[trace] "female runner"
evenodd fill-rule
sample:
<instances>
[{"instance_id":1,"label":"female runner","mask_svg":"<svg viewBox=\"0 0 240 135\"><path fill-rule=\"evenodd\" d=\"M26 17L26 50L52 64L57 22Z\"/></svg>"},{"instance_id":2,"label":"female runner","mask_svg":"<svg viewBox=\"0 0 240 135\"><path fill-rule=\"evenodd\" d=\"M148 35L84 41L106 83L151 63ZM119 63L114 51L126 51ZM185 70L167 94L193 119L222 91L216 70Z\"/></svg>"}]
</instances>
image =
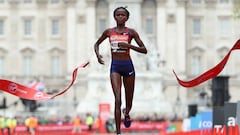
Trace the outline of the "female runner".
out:
<instances>
[{"instance_id":1,"label":"female runner","mask_svg":"<svg viewBox=\"0 0 240 135\"><path fill-rule=\"evenodd\" d=\"M116 125L116 133L119 135L121 132L120 128L121 122L121 103L122 105L121 96L121 90L122 82L125 89L126 108L123 109L124 119L124 124L126 128L130 127L131 123L130 115L129 114L132 107L132 102L134 93L135 77L135 72L133 64L130 55L130 49L140 53L146 54L147 50L138 33L134 29L126 27L125 24L129 17L129 11L124 7L119 7L114 10L113 15L116 22L116 27L106 29L99 38L96 42L94 46L95 52L99 63L104 64L102 57L99 53L99 45L108 37L111 47L111 60L110 77L112 88L114 94L115 100L115 104L114 113ZM132 45L131 42L132 39L134 39L138 46Z\"/></svg>"}]
</instances>

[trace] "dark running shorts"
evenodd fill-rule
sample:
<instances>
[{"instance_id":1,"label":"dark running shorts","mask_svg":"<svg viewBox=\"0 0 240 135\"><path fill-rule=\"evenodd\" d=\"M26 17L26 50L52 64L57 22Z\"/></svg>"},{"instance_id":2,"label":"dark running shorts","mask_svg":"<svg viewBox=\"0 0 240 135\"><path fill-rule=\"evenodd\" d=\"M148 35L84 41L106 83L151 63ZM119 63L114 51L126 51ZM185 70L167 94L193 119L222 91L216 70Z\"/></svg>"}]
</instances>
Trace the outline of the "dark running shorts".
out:
<instances>
[{"instance_id":1,"label":"dark running shorts","mask_svg":"<svg viewBox=\"0 0 240 135\"><path fill-rule=\"evenodd\" d=\"M126 61L122 60L112 60L111 64L110 73L115 73L113 72L117 73L121 74L120 75L125 77L130 76L135 76L135 72L133 64L131 60Z\"/></svg>"}]
</instances>

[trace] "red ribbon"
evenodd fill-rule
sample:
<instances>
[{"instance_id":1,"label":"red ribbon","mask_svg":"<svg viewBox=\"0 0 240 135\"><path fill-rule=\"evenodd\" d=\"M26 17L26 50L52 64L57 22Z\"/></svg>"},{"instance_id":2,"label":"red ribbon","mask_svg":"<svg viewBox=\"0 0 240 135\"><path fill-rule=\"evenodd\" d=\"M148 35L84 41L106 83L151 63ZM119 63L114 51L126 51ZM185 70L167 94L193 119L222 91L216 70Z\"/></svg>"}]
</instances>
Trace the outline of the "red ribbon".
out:
<instances>
[{"instance_id":1,"label":"red ribbon","mask_svg":"<svg viewBox=\"0 0 240 135\"><path fill-rule=\"evenodd\" d=\"M82 64L76 68L74 70L72 74L72 80L68 87L56 94L52 95L50 95L41 91L28 87L25 86L8 80L0 79L0 90L2 90L11 94L17 96L21 98L32 100L37 100L39 101L51 99L57 96L61 95L67 91L68 91L70 87L74 84L75 81L77 76L77 72L79 68L84 68L90 63L88 62Z\"/></svg>"},{"instance_id":2,"label":"red ribbon","mask_svg":"<svg viewBox=\"0 0 240 135\"><path fill-rule=\"evenodd\" d=\"M176 74L174 70L173 71L174 74L179 84L184 87L193 87L198 85L209 79L216 77L223 69L229 58L232 51L239 49L240 49L240 40L238 40L228 53L219 64L218 64L214 67L207 71L195 78L189 81L184 81L180 80L178 76Z\"/></svg>"}]
</instances>

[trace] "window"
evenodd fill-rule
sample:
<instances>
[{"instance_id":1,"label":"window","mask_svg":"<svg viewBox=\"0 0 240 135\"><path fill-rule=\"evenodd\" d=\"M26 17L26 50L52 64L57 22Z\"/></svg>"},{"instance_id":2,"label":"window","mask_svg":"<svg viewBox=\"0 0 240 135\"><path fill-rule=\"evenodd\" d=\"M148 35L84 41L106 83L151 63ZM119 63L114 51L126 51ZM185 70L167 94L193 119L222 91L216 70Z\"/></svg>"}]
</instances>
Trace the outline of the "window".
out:
<instances>
[{"instance_id":1,"label":"window","mask_svg":"<svg viewBox=\"0 0 240 135\"><path fill-rule=\"evenodd\" d=\"M146 20L145 31L147 34L153 34L153 19L151 18L147 18Z\"/></svg>"},{"instance_id":2,"label":"window","mask_svg":"<svg viewBox=\"0 0 240 135\"><path fill-rule=\"evenodd\" d=\"M4 35L4 20L0 20L0 36L3 35Z\"/></svg>"},{"instance_id":3,"label":"window","mask_svg":"<svg viewBox=\"0 0 240 135\"><path fill-rule=\"evenodd\" d=\"M198 18L194 18L192 21L192 34L195 35L200 35L201 33L201 20Z\"/></svg>"},{"instance_id":4,"label":"window","mask_svg":"<svg viewBox=\"0 0 240 135\"><path fill-rule=\"evenodd\" d=\"M219 27L220 31L221 36L226 36L230 34L230 22L228 18L220 18L219 21L220 29Z\"/></svg>"},{"instance_id":5,"label":"window","mask_svg":"<svg viewBox=\"0 0 240 135\"><path fill-rule=\"evenodd\" d=\"M32 3L32 0L25 0L22 2L27 3Z\"/></svg>"},{"instance_id":6,"label":"window","mask_svg":"<svg viewBox=\"0 0 240 135\"><path fill-rule=\"evenodd\" d=\"M108 22L108 4L107 0L97 0L96 7L96 35L97 37L102 34L103 31L107 28Z\"/></svg>"},{"instance_id":7,"label":"window","mask_svg":"<svg viewBox=\"0 0 240 135\"><path fill-rule=\"evenodd\" d=\"M218 1L222 4L226 4L229 3L229 0L220 0Z\"/></svg>"},{"instance_id":8,"label":"window","mask_svg":"<svg viewBox=\"0 0 240 135\"><path fill-rule=\"evenodd\" d=\"M194 75L198 75L201 71L200 67L201 63L201 56L198 55L194 55L192 59L192 74Z\"/></svg>"},{"instance_id":9,"label":"window","mask_svg":"<svg viewBox=\"0 0 240 135\"><path fill-rule=\"evenodd\" d=\"M25 20L24 21L24 35L28 36L32 35L32 20L28 19L27 19Z\"/></svg>"},{"instance_id":10,"label":"window","mask_svg":"<svg viewBox=\"0 0 240 135\"><path fill-rule=\"evenodd\" d=\"M4 58L2 57L0 57L0 76L3 76L4 74Z\"/></svg>"},{"instance_id":11,"label":"window","mask_svg":"<svg viewBox=\"0 0 240 135\"><path fill-rule=\"evenodd\" d=\"M156 26L155 27L157 15L156 14L156 10L157 12L156 7L157 9L156 5L157 5L155 0L144 0L142 4L142 12L141 10L142 15L141 17L143 24L143 29L145 33L146 33L149 38L151 38L152 42L154 43L155 42L154 35L155 30L154 32L154 30Z\"/></svg>"},{"instance_id":12,"label":"window","mask_svg":"<svg viewBox=\"0 0 240 135\"><path fill-rule=\"evenodd\" d=\"M52 58L51 62L52 60L52 66L51 64L52 70L52 75L55 76L60 76L61 74L60 66L61 67L60 61L60 57L58 56L52 56L51 60Z\"/></svg>"},{"instance_id":13,"label":"window","mask_svg":"<svg viewBox=\"0 0 240 135\"><path fill-rule=\"evenodd\" d=\"M53 20L52 21L52 29L51 34L54 35L59 35L59 31L61 30L59 30L60 28L59 24L60 26L59 20L55 19Z\"/></svg>"},{"instance_id":14,"label":"window","mask_svg":"<svg viewBox=\"0 0 240 135\"><path fill-rule=\"evenodd\" d=\"M59 0L51 0L51 4L55 4L59 3Z\"/></svg>"},{"instance_id":15,"label":"window","mask_svg":"<svg viewBox=\"0 0 240 135\"><path fill-rule=\"evenodd\" d=\"M24 56L24 75L26 76L30 76L32 72L32 57L30 56Z\"/></svg>"},{"instance_id":16,"label":"window","mask_svg":"<svg viewBox=\"0 0 240 135\"><path fill-rule=\"evenodd\" d=\"M102 18L98 20L100 21L99 22L98 31L99 35L103 33L102 32L106 29L107 25L107 23L106 19Z\"/></svg>"},{"instance_id":17,"label":"window","mask_svg":"<svg viewBox=\"0 0 240 135\"><path fill-rule=\"evenodd\" d=\"M192 4L200 4L201 2L201 0L192 0Z\"/></svg>"}]
</instances>

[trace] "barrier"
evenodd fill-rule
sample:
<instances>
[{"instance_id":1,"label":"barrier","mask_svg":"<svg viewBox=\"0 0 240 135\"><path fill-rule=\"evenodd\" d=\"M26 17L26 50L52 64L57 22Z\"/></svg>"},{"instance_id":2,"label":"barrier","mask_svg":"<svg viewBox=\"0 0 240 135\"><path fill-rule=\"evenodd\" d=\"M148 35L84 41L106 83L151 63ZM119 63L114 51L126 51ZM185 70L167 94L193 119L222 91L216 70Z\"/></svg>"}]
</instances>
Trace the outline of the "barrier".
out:
<instances>
[{"instance_id":1,"label":"barrier","mask_svg":"<svg viewBox=\"0 0 240 135\"><path fill-rule=\"evenodd\" d=\"M93 131L87 131L88 129L87 125L83 124L81 126L82 132L80 133L75 134L71 133L72 129L73 126L70 124L56 125L58 124L47 124L45 125L39 125L36 129L36 134L34 135L89 135L97 133L97 129L94 125L93 127ZM164 122L138 122L136 121L132 123L131 128L125 128L124 125L121 125L122 131L125 132L134 132L138 133L145 132L154 131L157 133L161 132L159 131L165 132L166 128L166 123ZM31 134L27 132L27 128L23 125L18 125L15 130L15 134L13 135L29 135ZM6 128L3 135L8 135L7 132ZM2 135L1 133L0 131L0 135ZM108 133L103 133L106 134ZM99 134L101 134L100 132Z\"/></svg>"},{"instance_id":2,"label":"barrier","mask_svg":"<svg viewBox=\"0 0 240 135\"><path fill-rule=\"evenodd\" d=\"M72 129L72 125L70 124L56 125L58 124L48 124L44 125L39 125L36 129L35 135L90 135L93 133L89 131L87 131L88 128L85 124L81 125L82 131L81 133L71 133ZM27 128L23 125L18 125L16 128L14 133L11 133L11 135L31 135L27 130ZM3 134L0 131L0 135L4 135L8 135L8 133L7 129L5 129ZM94 126L93 131L94 133L96 129Z\"/></svg>"},{"instance_id":3,"label":"barrier","mask_svg":"<svg viewBox=\"0 0 240 135\"><path fill-rule=\"evenodd\" d=\"M214 128L210 129L208 128L200 130L193 130L191 131L167 133L167 123L163 122L164 123L156 122L157 123L151 122L133 122L131 128L126 128L122 127L122 131L126 133L123 134L131 133L142 134L146 134L171 135L239 135L239 127L238 125L232 126L227 127L225 126L218 128ZM80 133L71 133L72 129L72 125L68 124L60 125L51 125L47 124L49 125L39 125L36 131L35 135L97 135L95 134L101 135L101 133L97 133L95 127L93 127L93 131L87 131L87 127L86 125L82 125L82 132ZM26 127L22 125L19 125L16 129L14 135L31 135L31 134L27 132ZM7 130L5 130L4 134L1 134L1 131L0 135L8 135ZM113 133L105 133L105 135L108 134L115 134Z\"/></svg>"},{"instance_id":4,"label":"barrier","mask_svg":"<svg viewBox=\"0 0 240 135\"><path fill-rule=\"evenodd\" d=\"M202 130L198 130L183 132L169 133L165 135L239 135L239 126L237 125L235 126L229 126L228 128L225 126L221 128L206 129ZM158 135L163 135L161 134L160 134Z\"/></svg>"},{"instance_id":5,"label":"barrier","mask_svg":"<svg viewBox=\"0 0 240 135\"><path fill-rule=\"evenodd\" d=\"M165 135L202 135L200 130L198 130L194 131L182 132L173 133L169 133Z\"/></svg>"}]
</instances>

